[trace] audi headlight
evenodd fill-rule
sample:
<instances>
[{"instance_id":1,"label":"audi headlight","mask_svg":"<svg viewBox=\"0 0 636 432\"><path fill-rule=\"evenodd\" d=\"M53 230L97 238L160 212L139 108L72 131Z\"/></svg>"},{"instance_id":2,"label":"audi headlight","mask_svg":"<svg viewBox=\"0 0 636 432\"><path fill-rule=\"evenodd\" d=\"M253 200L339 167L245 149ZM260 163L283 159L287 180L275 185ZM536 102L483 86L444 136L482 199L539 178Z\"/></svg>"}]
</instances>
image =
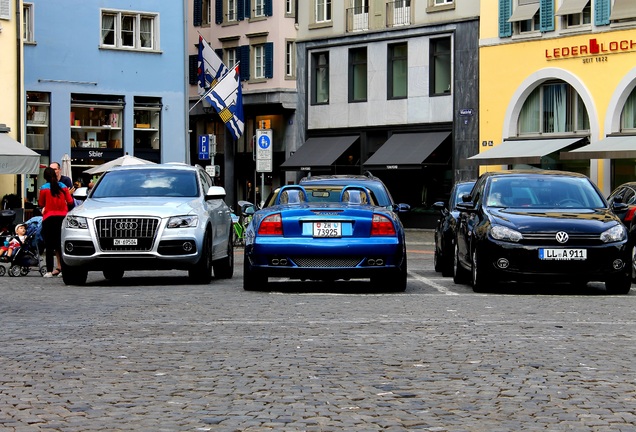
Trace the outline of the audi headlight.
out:
<instances>
[{"instance_id":1,"label":"audi headlight","mask_svg":"<svg viewBox=\"0 0 636 432\"><path fill-rule=\"evenodd\" d=\"M167 226L169 228L192 228L197 226L198 222L198 216L174 216L169 219Z\"/></svg>"},{"instance_id":2,"label":"audi headlight","mask_svg":"<svg viewBox=\"0 0 636 432\"><path fill-rule=\"evenodd\" d=\"M497 240L516 242L520 241L523 237L522 234L517 231L504 226L498 225L493 225L491 228L490 233L493 238Z\"/></svg>"},{"instance_id":3,"label":"audi headlight","mask_svg":"<svg viewBox=\"0 0 636 432\"><path fill-rule=\"evenodd\" d=\"M627 235L626 230L622 224L619 224L607 230L600 235L600 239L605 243L621 241L625 239Z\"/></svg>"},{"instance_id":4,"label":"audi headlight","mask_svg":"<svg viewBox=\"0 0 636 432\"><path fill-rule=\"evenodd\" d=\"M88 225L87 220L85 217L75 216L68 215L66 219L66 228L79 229L88 229Z\"/></svg>"}]
</instances>

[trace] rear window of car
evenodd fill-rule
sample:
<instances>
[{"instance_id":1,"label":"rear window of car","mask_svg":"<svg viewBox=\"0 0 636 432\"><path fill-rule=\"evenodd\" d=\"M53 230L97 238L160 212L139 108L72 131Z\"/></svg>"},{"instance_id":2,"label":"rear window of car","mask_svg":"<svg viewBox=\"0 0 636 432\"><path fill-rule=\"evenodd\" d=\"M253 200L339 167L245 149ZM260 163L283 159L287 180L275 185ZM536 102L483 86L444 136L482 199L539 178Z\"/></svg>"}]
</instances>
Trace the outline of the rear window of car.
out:
<instances>
[{"instance_id":1,"label":"rear window of car","mask_svg":"<svg viewBox=\"0 0 636 432\"><path fill-rule=\"evenodd\" d=\"M199 193L196 175L195 171L161 170L123 170L107 172L94 188L91 197L96 198L127 197L197 197Z\"/></svg>"},{"instance_id":2,"label":"rear window of car","mask_svg":"<svg viewBox=\"0 0 636 432\"><path fill-rule=\"evenodd\" d=\"M306 192L304 200L311 203L336 203L341 201L342 189L346 186L303 186ZM280 189L276 189L268 198L265 204L265 208L274 205ZM373 192L367 189L368 192L371 199L370 205L377 205L377 201Z\"/></svg>"}]
</instances>

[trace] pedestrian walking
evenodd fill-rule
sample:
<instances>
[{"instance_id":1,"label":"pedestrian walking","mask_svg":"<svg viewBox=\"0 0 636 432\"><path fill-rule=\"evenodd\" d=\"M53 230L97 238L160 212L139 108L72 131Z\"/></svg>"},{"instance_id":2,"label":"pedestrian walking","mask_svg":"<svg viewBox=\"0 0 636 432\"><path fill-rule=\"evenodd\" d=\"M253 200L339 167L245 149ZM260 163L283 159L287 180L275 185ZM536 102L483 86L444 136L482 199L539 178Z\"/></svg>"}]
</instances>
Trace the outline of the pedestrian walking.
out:
<instances>
[{"instance_id":1,"label":"pedestrian walking","mask_svg":"<svg viewBox=\"0 0 636 432\"><path fill-rule=\"evenodd\" d=\"M69 206L73 206L73 199L68 188L65 184L58 181L58 177L54 168L49 167L44 170L44 178L47 182L41 187L39 197L39 205L42 210L42 232L44 240L46 252L46 265L47 271L44 277L49 277L61 275L61 233L62 223L68 211ZM54 269L54 257L57 257L57 261L58 267Z\"/></svg>"}]
</instances>

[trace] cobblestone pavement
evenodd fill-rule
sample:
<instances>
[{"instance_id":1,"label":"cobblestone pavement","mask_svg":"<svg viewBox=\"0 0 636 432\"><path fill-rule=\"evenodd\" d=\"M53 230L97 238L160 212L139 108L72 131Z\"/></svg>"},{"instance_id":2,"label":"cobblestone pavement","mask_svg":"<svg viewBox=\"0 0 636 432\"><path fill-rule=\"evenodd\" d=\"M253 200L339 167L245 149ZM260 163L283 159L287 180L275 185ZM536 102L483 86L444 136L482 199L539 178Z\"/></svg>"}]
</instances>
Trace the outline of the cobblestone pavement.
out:
<instances>
[{"instance_id":1,"label":"cobblestone pavement","mask_svg":"<svg viewBox=\"0 0 636 432\"><path fill-rule=\"evenodd\" d=\"M408 234L409 276L407 292L399 295L371 291L366 282L325 284L274 281L271 292L242 291L242 254L237 249L235 278L204 285L189 285L182 272L133 272L116 285L91 272L86 287L66 287L60 278L45 279L34 275L0 278L0 430L5 431L355 431L635 431L636 419L636 367L634 363L636 294L609 297L595 284L578 293L563 287L509 287L499 292L476 295L468 286L458 285L432 271L432 233L418 230Z\"/></svg>"}]
</instances>

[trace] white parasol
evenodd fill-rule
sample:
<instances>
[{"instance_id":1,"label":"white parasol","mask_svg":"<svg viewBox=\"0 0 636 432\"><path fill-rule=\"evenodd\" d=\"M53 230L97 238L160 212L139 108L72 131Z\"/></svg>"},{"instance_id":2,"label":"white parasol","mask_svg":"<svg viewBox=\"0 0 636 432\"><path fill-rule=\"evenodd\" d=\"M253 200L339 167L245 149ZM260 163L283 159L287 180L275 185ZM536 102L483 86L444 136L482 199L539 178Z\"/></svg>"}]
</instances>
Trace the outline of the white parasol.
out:
<instances>
[{"instance_id":1,"label":"white parasol","mask_svg":"<svg viewBox=\"0 0 636 432\"><path fill-rule=\"evenodd\" d=\"M102 173L108 171L114 167L119 166L135 165L150 164L154 164L154 162L132 156L127 154L116 159L110 161L103 164L89 169L84 171L85 173L92 174Z\"/></svg>"}]
</instances>

